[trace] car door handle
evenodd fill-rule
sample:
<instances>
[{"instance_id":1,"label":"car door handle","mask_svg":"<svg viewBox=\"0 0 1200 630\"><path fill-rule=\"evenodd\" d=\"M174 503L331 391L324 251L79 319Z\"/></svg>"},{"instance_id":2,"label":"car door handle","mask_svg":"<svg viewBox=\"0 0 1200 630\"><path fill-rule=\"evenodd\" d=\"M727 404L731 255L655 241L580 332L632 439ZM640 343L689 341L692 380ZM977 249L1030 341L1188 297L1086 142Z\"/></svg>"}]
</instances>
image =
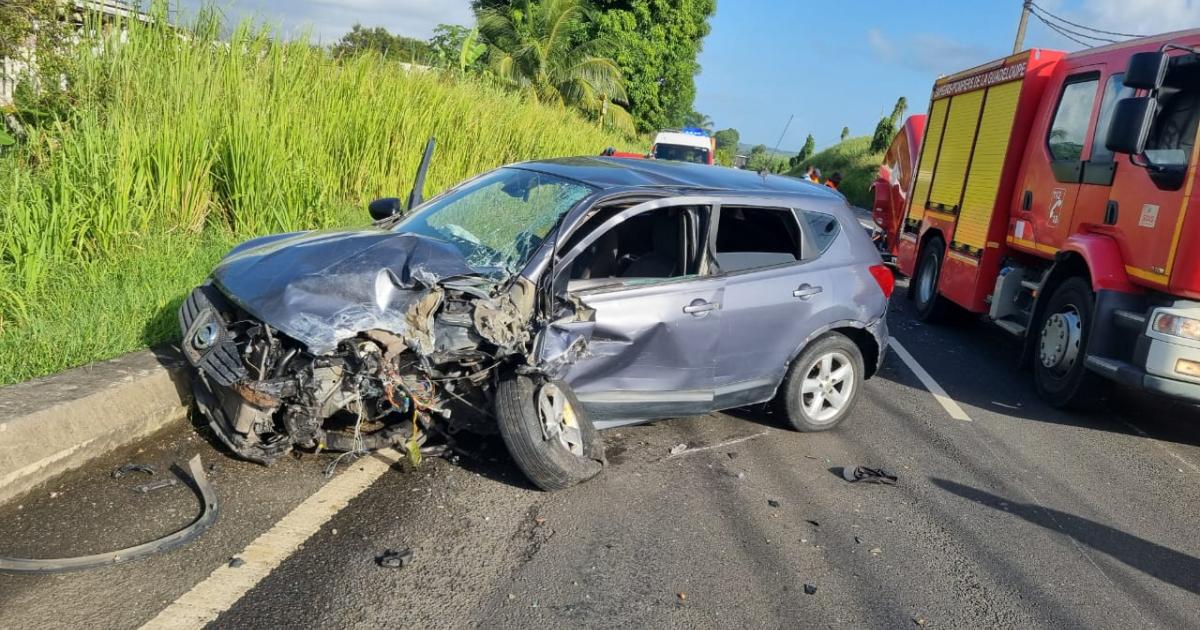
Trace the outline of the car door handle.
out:
<instances>
[{"instance_id":1,"label":"car door handle","mask_svg":"<svg viewBox=\"0 0 1200 630\"><path fill-rule=\"evenodd\" d=\"M718 309L720 305L719 303L709 302L701 300L696 300L688 305L683 307L683 312L697 316L702 316L711 311Z\"/></svg>"},{"instance_id":2,"label":"car door handle","mask_svg":"<svg viewBox=\"0 0 1200 630\"><path fill-rule=\"evenodd\" d=\"M803 284L793 291L793 296L802 299L807 299L823 292L823 288L819 286L814 286L807 284Z\"/></svg>"}]
</instances>

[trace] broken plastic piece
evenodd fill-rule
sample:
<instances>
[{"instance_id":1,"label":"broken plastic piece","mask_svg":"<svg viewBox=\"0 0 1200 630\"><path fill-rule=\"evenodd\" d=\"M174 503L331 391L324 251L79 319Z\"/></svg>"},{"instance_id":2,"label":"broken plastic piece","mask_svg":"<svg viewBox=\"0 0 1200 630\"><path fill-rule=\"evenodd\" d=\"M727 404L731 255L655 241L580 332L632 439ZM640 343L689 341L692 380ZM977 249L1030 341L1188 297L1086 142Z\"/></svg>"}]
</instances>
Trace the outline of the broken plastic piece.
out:
<instances>
[{"instance_id":1,"label":"broken plastic piece","mask_svg":"<svg viewBox=\"0 0 1200 630\"><path fill-rule=\"evenodd\" d=\"M407 548L398 550L388 549L376 558L377 564L382 567L391 568L402 568L408 566L411 562L414 555L412 550Z\"/></svg>"},{"instance_id":2,"label":"broken plastic piece","mask_svg":"<svg viewBox=\"0 0 1200 630\"><path fill-rule=\"evenodd\" d=\"M146 464L128 463L113 470L110 476L114 479L118 479L127 474L138 472L147 474L152 476L156 474L155 469L151 466Z\"/></svg>"},{"instance_id":3,"label":"broken plastic piece","mask_svg":"<svg viewBox=\"0 0 1200 630\"><path fill-rule=\"evenodd\" d=\"M153 491L177 485L178 481L173 478L169 478L143 484L133 487L134 491L142 494L146 494Z\"/></svg>"},{"instance_id":4,"label":"broken plastic piece","mask_svg":"<svg viewBox=\"0 0 1200 630\"><path fill-rule=\"evenodd\" d=\"M898 477L882 468L873 469L861 466L846 466L842 468L842 475L844 479L850 482L857 482L862 481L868 483L876 483L889 485L893 485L898 481Z\"/></svg>"},{"instance_id":5,"label":"broken plastic piece","mask_svg":"<svg viewBox=\"0 0 1200 630\"><path fill-rule=\"evenodd\" d=\"M0 571L27 573L46 573L79 570L121 563L177 548L190 543L216 521L218 514L218 505L215 495L205 475L200 456L196 455L188 464L192 485L201 502L201 513L190 525L164 537L132 547L104 553L75 557L47 559L32 559L0 557Z\"/></svg>"}]
</instances>

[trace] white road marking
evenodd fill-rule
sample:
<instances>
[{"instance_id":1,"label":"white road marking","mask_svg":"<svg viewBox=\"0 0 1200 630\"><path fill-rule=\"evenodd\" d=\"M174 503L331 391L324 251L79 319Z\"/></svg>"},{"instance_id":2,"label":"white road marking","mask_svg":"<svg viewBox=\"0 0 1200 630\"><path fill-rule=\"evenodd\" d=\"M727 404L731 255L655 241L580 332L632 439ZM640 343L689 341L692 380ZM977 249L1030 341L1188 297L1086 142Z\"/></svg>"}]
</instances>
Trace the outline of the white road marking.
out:
<instances>
[{"instance_id":1,"label":"white road marking","mask_svg":"<svg viewBox=\"0 0 1200 630\"><path fill-rule=\"evenodd\" d=\"M669 455L664 459L669 459L693 453L715 449L743 442L767 435L767 430L759 433L730 440L716 444L695 448L686 449L674 454Z\"/></svg>"},{"instance_id":2,"label":"white road marking","mask_svg":"<svg viewBox=\"0 0 1200 630\"><path fill-rule=\"evenodd\" d=\"M1123 424L1131 429L1141 436L1150 440L1154 446L1158 448L1192 470L1195 473L1200 474L1200 467L1169 449L1156 439L1139 427L1125 420L1120 420Z\"/></svg>"},{"instance_id":3,"label":"white road marking","mask_svg":"<svg viewBox=\"0 0 1200 630\"><path fill-rule=\"evenodd\" d=\"M957 402L952 399L946 392L903 346L896 338L892 337L888 342L894 351L930 392L935 399L948 413L953 419L970 422L970 418Z\"/></svg>"},{"instance_id":4,"label":"white road marking","mask_svg":"<svg viewBox=\"0 0 1200 630\"><path fill-rule=\"evenodd\" d=\"M393 449L384 449L356 461L295 508L271 528L248 545L237 557L245 562L235 569L224 564L144 625L143 629L201 629L231 607L244 595L283 562L337 513L387 471L402 455Z\"/></svg>"}]
</instances>

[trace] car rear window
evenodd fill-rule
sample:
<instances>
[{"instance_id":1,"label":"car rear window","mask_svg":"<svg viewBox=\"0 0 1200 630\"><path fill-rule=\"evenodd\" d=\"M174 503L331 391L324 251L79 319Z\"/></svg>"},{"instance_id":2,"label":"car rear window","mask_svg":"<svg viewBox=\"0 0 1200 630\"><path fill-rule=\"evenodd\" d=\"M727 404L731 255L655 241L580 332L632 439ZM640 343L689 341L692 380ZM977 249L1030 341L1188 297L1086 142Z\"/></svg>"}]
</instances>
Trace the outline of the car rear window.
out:
<instances>
[{"instance_id":1,"label":"car rear window","mask_svg":"<svg viewBox=\"0 0 1200 630\"><path fill-rule=\"evenodd\" d=\"M840 230L840 225L836 217L825 213L810 211L803 211L804 218L809 228L810 239L820 254L824 253L835 240Z\"/></svg>"}]
</instances>

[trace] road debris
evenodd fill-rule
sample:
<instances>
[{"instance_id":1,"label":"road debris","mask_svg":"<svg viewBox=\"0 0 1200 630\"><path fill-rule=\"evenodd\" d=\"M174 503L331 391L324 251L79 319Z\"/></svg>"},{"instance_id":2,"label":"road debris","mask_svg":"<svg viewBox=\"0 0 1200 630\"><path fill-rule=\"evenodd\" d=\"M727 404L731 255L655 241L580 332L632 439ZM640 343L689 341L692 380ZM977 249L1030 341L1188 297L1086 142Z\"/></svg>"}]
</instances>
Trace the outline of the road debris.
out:
<instances>
[{"instance_id":1,"label":"road debris","mask_svg":"<svg viewBox=\"0 0 1200 630\"><path fill-rule=\"evenodd\" d=\"M153 491L174 486L178 484L178 480L173 478L164 479L139 485L133 487L133 491L143 494L147 494Z\"/></svg>"},{"instance_id":2,"label":"road debris","mask_svg":"<svg viewBox=\"0 0 1200 630\"><path fill-rule=\"evenodd\" d=\"M245 565L245 560L237 556L231 558L227 565L231 568L239 568Z\"/></svg>"},{"instance_id":3,"label":"road debris","mask_svg":"<svg viewBox=\"0 0 1200 630\"><path fill-rule=\"evenodd\" d=\"M736 444L761 437L767 435L768 431L763 431L758 433L724 441L714 444L689 449L687 443L682 443L677 445L670 450L668 457L673 457L727 447ZM729 453L731 458L737 455L735 453Z\"/></svg>"},{"instance_id":4,"label":"road debris","mask_svg":"<svg viewBox=\"0 0 1200 630\"><path fill-rule=\"evenodd\" d=\"M817 591L817 586L810 584L804 584L803 588L805 593L809 595L814 595Z\"/></svg>"},{"instance_id":5,"label":"road debris","mask_svg":"<svg viewBox=\"0 0 1200 630\"><path fill-rule=\"evenodd\" d=\"M182 529L161 538L135 546L110 552L68 558L34 559L0 557L0 571L24 573L46 573L79 570L121 563L181 547L194 540L217 520L218 512L218 503L214 492L206 477L200 456L196 455L190 461L188 467L191 479L189 484L195 491L201 503L201 513L192 523Z\"/></svg>"},{"instance_id":6,"label":"road debris","mask_svg":"<svg viewBox=\"0 0 1200 630\"><path fill-rule=\"evenodd\" d=\"M915 625L919 626L923 626L927 625L927 620L922 617L916 617L912 620Z\"/></svg>"},{"instance_id":7,"label":"road debris","mask_svg":"<svg viewBox=\"0 0 1200 630\"><path fill-rule=\"evenodd\" d=\"M877 547L870 549L870 553L875 556L882 554L882 549L878 547Z\"/></svg>"},{"instance_id":8,"label":"road debris","mask_svg":"<svg viewBox=\"0 0 1200 630\"><path fill-rule=\"evenodd\" d=\"M376 559L377 564L382 567L389 568L402 568L407 566L412 562L414 554L411 549L406 548L398 550L387 549L380 555Z\"/></svg>"},{"instance_id":9,"label":"road debris","mask_svg":"<svg viewBox=\"0 0 1200 630\"><path fill-rule=\"evenodd\" d=\"M781 504L778 500L774 499L768 499L767 502L770 507L774 508L778 508L782 505Z\"/></svg>"},{"instance_id":10,"label":"road debris","mask_svg":"<svg viewBox=\"0 0 1200 630\"><path fill-rule=\"evenodd\" d=\"M677 596L680 601L686 601L687 597L687 593L685 592L680 592L676 594L678 595Z\"/></svg>"},{"instance_id":11,"label":"road debris","mask_svg":"<svg viewBox=\"0 0 1200 630\"><path fill-rule=\"evenodd\" d=\"M889 485L894 485L898 480L897 476L882 468L870 468L862 466L846 466L842 468L842 476L846 481L884 484Z\"/></svg>"},{"instance_id":12,"label":"road debris","mask_svg":"<svg viewBox=\"0 0 1200 630\"><path fill-rule=\"evenodd\" d=\"M151 476L156 475L156 470L151 466L146 464L128 463L114 469L111 474L112 479L119 479L128 474L135 473L144 473Z\"/></svg>"},{"instance_id":13,"label":"road debris","mask_svg":"<svg viewBox=\"0 0 1200 630\"><path fill-rule=\"evenodd\" d=\"M810 519L806 520L806 522L811 525L815 527L820 527L820 523L815 520Z\"/></svg>"}]
</instances>

